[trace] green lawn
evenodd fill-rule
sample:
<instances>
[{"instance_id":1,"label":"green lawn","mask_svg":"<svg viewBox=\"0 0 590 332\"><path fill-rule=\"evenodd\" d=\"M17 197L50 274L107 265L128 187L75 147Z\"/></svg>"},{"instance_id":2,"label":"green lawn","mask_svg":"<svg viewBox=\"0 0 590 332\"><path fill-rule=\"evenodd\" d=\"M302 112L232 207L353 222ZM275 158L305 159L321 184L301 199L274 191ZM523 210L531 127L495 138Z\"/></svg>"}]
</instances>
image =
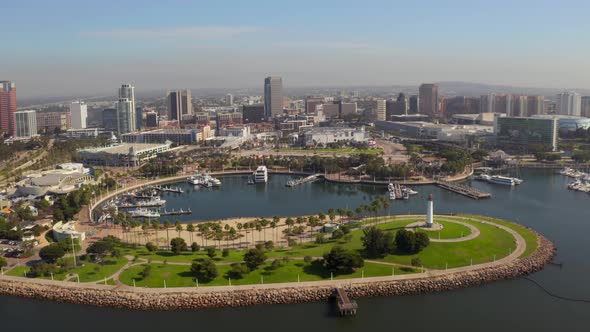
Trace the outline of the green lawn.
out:
<instances>
[{"instance_id":1,"label":"green lawn","mask_svg":"<svg viewBox=\"0 0 590 332\"><path fill-rule=\"evenodd\" d=\"M423 231L432 239L454 239L458 238L465 237L471 234L471 229L465 226L456 223L439 220L435 218L434 222L438 223L443 225L443 229L440 231Z\"/></svg>"},{"instance_id":2,"label":"green lawn","mask_svg":"<svg viewBox=\"0 0 590 332\"><path fill-rule=\"evenodd\" d=\"M5 272L5 275L12 276L24 277L25 276L25 272L27 272L31 269L27 266L17 266L7 272Z\"/></svg>"},{"instance_id":3,"label":"green lawn","mask_svg":"<svg viewBox=\"0 0 590 332\"><path fill-rule=\"evenodd\" d=\"M361 149L349 147L343 148L320 148L314 149L292 148L283 148L278 151L285 152L306 152L327 153L341 153L364 154L377 154L382 153L382 149Z\"/></svg>"},{"instance_id":4,"label":"green lawn","mask_svg":"<svg viewBox=\"0 0 590 332\"><path fill-rule=\"evenodd\" d=\"M243 285L265 283L297 282L299 275L299 281L330 280L330 274L325 268L316 262L307 263L302 260L292 260L275 270L271 270L269 263L246 275L241 279L231 279L231 285ZM196 287L196 280L190 273L190 266L151 263L151 275L146 279L142 279L139 273L144 269L145 265L135 266L123 272L120 277L121 282L128 285L133 285L133 279L137 287L159 288L164 287L164 280L167 287ZM342 275L335 275L333 279L360 278L364 272L364 277L390 276L393 272L391 266L372 263L366 263L364 267L357 270L350 274ZM231 267L227 265L217 265L219 276L208 283L199 282L199 286L222 286L229 285L227 273ZM395 268L395 275L419 272L416 270Z\"/></svg>"},{"instance_id":5,"label":"green lawn","mask_svg":"<svg viewBox=\"0 0 590 332\"><path fill-rule=\"evenodd\" d=\"M62 273L58 273L54 274L54 280L65 280L70 273L77 273L80 278L80 282L94 282L102 280L109 277L125 265L127 262L127 258L120 258L118 259L106 258L103 264L91 263L93 262L78 261L79 266L75 268ZM30 270L30 267L26 266L18 266L6 273L6 275L15 276L24 276L24 272ZM48 276L43 276L42 279L52 279ZM70 280L77 281L77 277Z\"/></svg>"}]
</instances>

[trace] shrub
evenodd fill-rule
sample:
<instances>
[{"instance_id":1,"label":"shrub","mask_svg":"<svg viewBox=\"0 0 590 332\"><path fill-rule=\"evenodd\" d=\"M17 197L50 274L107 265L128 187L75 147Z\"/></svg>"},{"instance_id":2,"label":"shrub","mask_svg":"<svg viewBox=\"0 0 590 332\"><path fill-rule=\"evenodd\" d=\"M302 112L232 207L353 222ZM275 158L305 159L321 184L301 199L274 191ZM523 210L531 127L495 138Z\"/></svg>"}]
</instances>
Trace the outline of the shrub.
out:
<instances>
[{"instance_id":1,"label":"shrub","mask_svg":"<svg viewBox=\"0 0 590 332\"><path fill-rule=\"evenodd\" d=\"M324 234L325 233L318 233L316 234L315 235L315 243L318 244L322 244L326 242L326 240Z\"/></svg>"},{"instance_id":2,"label":"shrub","mask_svg":"<svg viewBox=\"0 0 590 332\"><path fill-rule=\"evenodd\" d=\"M334 246L329 253L324 254L324 264L326 268L330 271L341 273L350 273L356 268L361 267L365 264L359 253L356 251L347 250L340 246Z\"/></svg>"},{"instance_id":3,"label":"shrub","mask_svg":"<svg viewBox=\"0 0 590 332\"><path fill-rule=\"evenodd\" d=\"M230 250L228 248L224 248L222 251L222 257L228 257L230 253Z\"/></svg>"},{"instance_id":4,"label":"shrub","mask_svg":"<svg viewBox=\"0 0 590 332\"><path fill-rule=\"evenodd\" d=\"M177 255L179 254L183 251L187 251L188 247L184 239L179 237L175 238L173 238L170 243L172 252Z\"/></svg>"},{"instance_id":5,"label":"shrub","mask_svg":"<svg viewBox=\"0 0 590 332\"><path fill-rule=\"evenodd\" d=\"M146 248L148 251L149 252L153 252L157 250L159 248L152 242L147 242L146 244Z\"/></svg>"},{"instance_id":6,"label":"shrub","mask_svg":"<svg viewBox=\"0 0 590 332\"><path fill-rule=\"evenodd\" d=\"M258 268L259 266L263 264L266 259L266 255L265 255L264 251L263 251L259 249L250 249L244 254L244 258L243 258L246 265L250 270L254 270Z\"/></svg>"},{"instance_id":7,"label":"shrub","mask_svg":"<svg viewBox=\"0 0 590 332\"><path fill-rule=\"evenodd\" d=\"M151 265L146 265L143 270L139 273L142 279L146 279L151 275L151 271L152 269Z\"/></svg>"},{"instance_id":8,"label":"shrub","mask_svg":"<svg viewBox=\"0 0 590 332\"><path fill-rule=\"evenodd\" d=\"M416 257L411 260L411 265L414 266L418 267L422 266L422 262L421 262L420 258Z\"/></svg>"},{"instance_id":9,"label":"shrub","mask_svg":"<svg viewBox=\"0 0 590 332\"><path fill-rule=\"evenodd\" d=\"M198 281L203 282L208 282L214 279L218 276L218 272L216 266L214 262L210 260L206 260L201 262L193 262L190 269L191 273Z\"/></svg>"},{"instance_id":10,"label":"shrub","mask_svg":"<svg viewBox=\"0 0 590 332\"><path fill-rule=\"evenodd\" d=\"M304 256L304 257L303 261L308 263L312 261L314 259L310 256Z\"/></svg>"},{"instance_id":11,"label":"shrub","mask_svg":"<svg viewBox=\"0 0 590 332\"><path fill-rule=\"evenodd\" d=\"M201 249L200 248L199 244L195 243L197 242L193 242L191 245L191 251L193 252L197 252Z\"/></svg>"},{"instance_id":12,"label":"shrub","mask_svg":"<svg viewBox=\"0 0 590 332\"><path fill-rule=\"evenodd\" d=\"M207 247L206 252L207 252L207 256L212 259L213 258L216 256L216 252L215 247Z\"/></svg>"},{"instance_id":13,"label":"shrub","mask_svg":"<svg viewBox=\"0 0 590 332\"><path fill-rule=\"evenodd\" d=\"M56 259L62 258L65 254L65 252L63 248L60 244L56 243L52 243L52 244L42 248L39 253L40 258L49 263L54 263L58 260Z\"/></svg>"},{"instance_id":14,"label":"shrub","mask_svg":"<svg viewBox=\"0 0 590 332\"><path fill-rule=\"evenodd\" d=\"M264 244L264 248L269 251L274 249L274 242L272 241L266 241Z\"/></svg>"},{"instance_id":15,"label":"shrub","mask_svg":"<svg viewBox=\"0 0 590 332\"><path fill-rule=\"evenodd\" d=\"M239 279L244 278L242 277L250 272L249 268L244 264L242 263L234 263L236 264L232 264L232 267L230 271L228 271L228 277L234 279Z\"/></svg>"},{"instance_id":16,"label":"shrub","mask_svg":"<svg viewBox=\"0 0 590 332\"><path fill-rule=\"evenodd\" d=\"M0 268L2 267L6 267L7 265L7 260L3 257L0 256Z\"/></svg>"}]
</instances>

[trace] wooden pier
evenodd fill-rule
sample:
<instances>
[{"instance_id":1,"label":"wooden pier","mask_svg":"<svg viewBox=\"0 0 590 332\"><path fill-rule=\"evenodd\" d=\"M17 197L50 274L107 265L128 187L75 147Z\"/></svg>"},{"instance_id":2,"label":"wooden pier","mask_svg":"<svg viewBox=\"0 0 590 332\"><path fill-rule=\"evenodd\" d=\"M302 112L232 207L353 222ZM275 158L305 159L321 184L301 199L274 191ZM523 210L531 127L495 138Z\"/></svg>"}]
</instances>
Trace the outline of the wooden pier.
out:
<instances>
[{"instance_id":1,"label":"wooden pier","mask_svg":"<svg viewBox=\"0 0 590 332\"><path fill-rule=\"evenodd\" d=\"M169 211L165 210L161 212L160 213L161 216L178 215L188 215L192 214L192 212L190 208L187 210L182 210L184 209L177 210L173 210Z\"/></svg>"},{"instance_id":2,"label":"wooden pier","mask_svg":"<svg viewBox=\"0 0 590 332\"><path fill-rule=\"evenodd\" d=\"M358 307L356 301L350 300L344 290L338 287L335 290L336 299L338 307L339 313L342 316L351 316L355 315Z\"/></svg>"},{"instance_id":3,"label":"wooden pier","mask_svg":"<svg viewBox=\"0 0 590 332\"><path fill-rule=\"evenodd\" d=\"M477 200L491 197L491 194L472 187L466 185L438 180L436 183L439 187L465 196Z\"/></svg>"}]
</instances>

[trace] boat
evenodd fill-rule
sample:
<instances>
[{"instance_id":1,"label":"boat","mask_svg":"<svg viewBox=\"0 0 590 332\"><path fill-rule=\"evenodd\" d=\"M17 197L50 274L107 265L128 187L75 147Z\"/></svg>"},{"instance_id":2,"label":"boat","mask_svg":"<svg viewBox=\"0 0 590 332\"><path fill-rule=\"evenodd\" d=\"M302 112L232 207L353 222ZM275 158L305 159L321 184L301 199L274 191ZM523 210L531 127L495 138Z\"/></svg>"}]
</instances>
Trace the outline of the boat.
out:
<instances>
[{"instance_id":1,"label":"boat","mask_svg":"<svg viewBox=\"0 0 590 332\"><path fill-rule=\"evenodd\" d=\"M201 180L197 177L193 176L187 178L187 183L191 184L192 185L199 185L201 184Z\"/></svg>"},{"instance_id":2,"label":"boat","mask_svg":"<svg viewBox=\"0 0 590 332\"><path fill-rule=\"evenodd\" d=\"M268 182L268 171L266 167L267 166L259 166L253 174L255 184L256 183L264 183Z\"/></svg>"},{"instance_id":3,"label":"boat","mask_svg":"<svg viewBox=\"0 0 590 332\"><path fill-rule=\"evenodd\" d=\"M158 207L162 206L166 204L166 200L161 199L158 195L147 200L136 200L134 201L117 204L116 206L120 208L145 207Z\"/></svg>"},{"instance_id":4,"label":"boat","mask_svg":"<svg viewBox=\"0 0 590 332\"><path fill-rule=\"evenodd\" d=\"M128 214L133 217L138 218L159 218L161 214L157 211L144 208L139 208L134 210L128 211Z\"/></svg>"},{"instance_id":5,"label":"boat","mask_svg":"<svg viewBox=\"0 0 590 332\"><path fill-rule=\"evenodd\" d=\"M417 191L410 189L412 188L406 187L406 190L409 195L417 195L418 193Z\"/></svg>"},{"instance_id":6,"label":"boat","mask_svg":"<svg viewBox=\"0 0 590 332\"><path fill-rule=\"evenodd\" d=\"M525 181L524 180L517 178L503 176L495 175L481 174L475 177L476 181L477 180L485 181L491 183L504 185L513 186L521 184Z\"/></svg>"}]
</instances>

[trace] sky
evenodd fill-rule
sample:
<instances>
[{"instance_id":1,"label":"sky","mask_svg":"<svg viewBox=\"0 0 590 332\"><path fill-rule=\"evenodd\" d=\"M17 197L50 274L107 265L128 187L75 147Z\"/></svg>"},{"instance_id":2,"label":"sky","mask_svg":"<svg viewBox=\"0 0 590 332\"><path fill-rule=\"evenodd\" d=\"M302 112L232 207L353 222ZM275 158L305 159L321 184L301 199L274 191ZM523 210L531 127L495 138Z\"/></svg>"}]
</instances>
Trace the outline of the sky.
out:
<instances>
[{"instance_id":1,"label":"sky","mask_svg":"<svg viewBox=\"0 0 590 332\"><path fill-rule=\"evenodd\" d=\"M590 19L590 0L423 0L419 1L343 0L262 0L140 1L0 0L0 26L3 31L0 46L0 80L16 81L18 95L23 97L115 94L119 84L130 82L139 90L187 88L262 88L264 76L282 76L285 87L417 85L423 82L460 81L519 86L562 88L590 88Z\"/></svg>"}]
</instances>

